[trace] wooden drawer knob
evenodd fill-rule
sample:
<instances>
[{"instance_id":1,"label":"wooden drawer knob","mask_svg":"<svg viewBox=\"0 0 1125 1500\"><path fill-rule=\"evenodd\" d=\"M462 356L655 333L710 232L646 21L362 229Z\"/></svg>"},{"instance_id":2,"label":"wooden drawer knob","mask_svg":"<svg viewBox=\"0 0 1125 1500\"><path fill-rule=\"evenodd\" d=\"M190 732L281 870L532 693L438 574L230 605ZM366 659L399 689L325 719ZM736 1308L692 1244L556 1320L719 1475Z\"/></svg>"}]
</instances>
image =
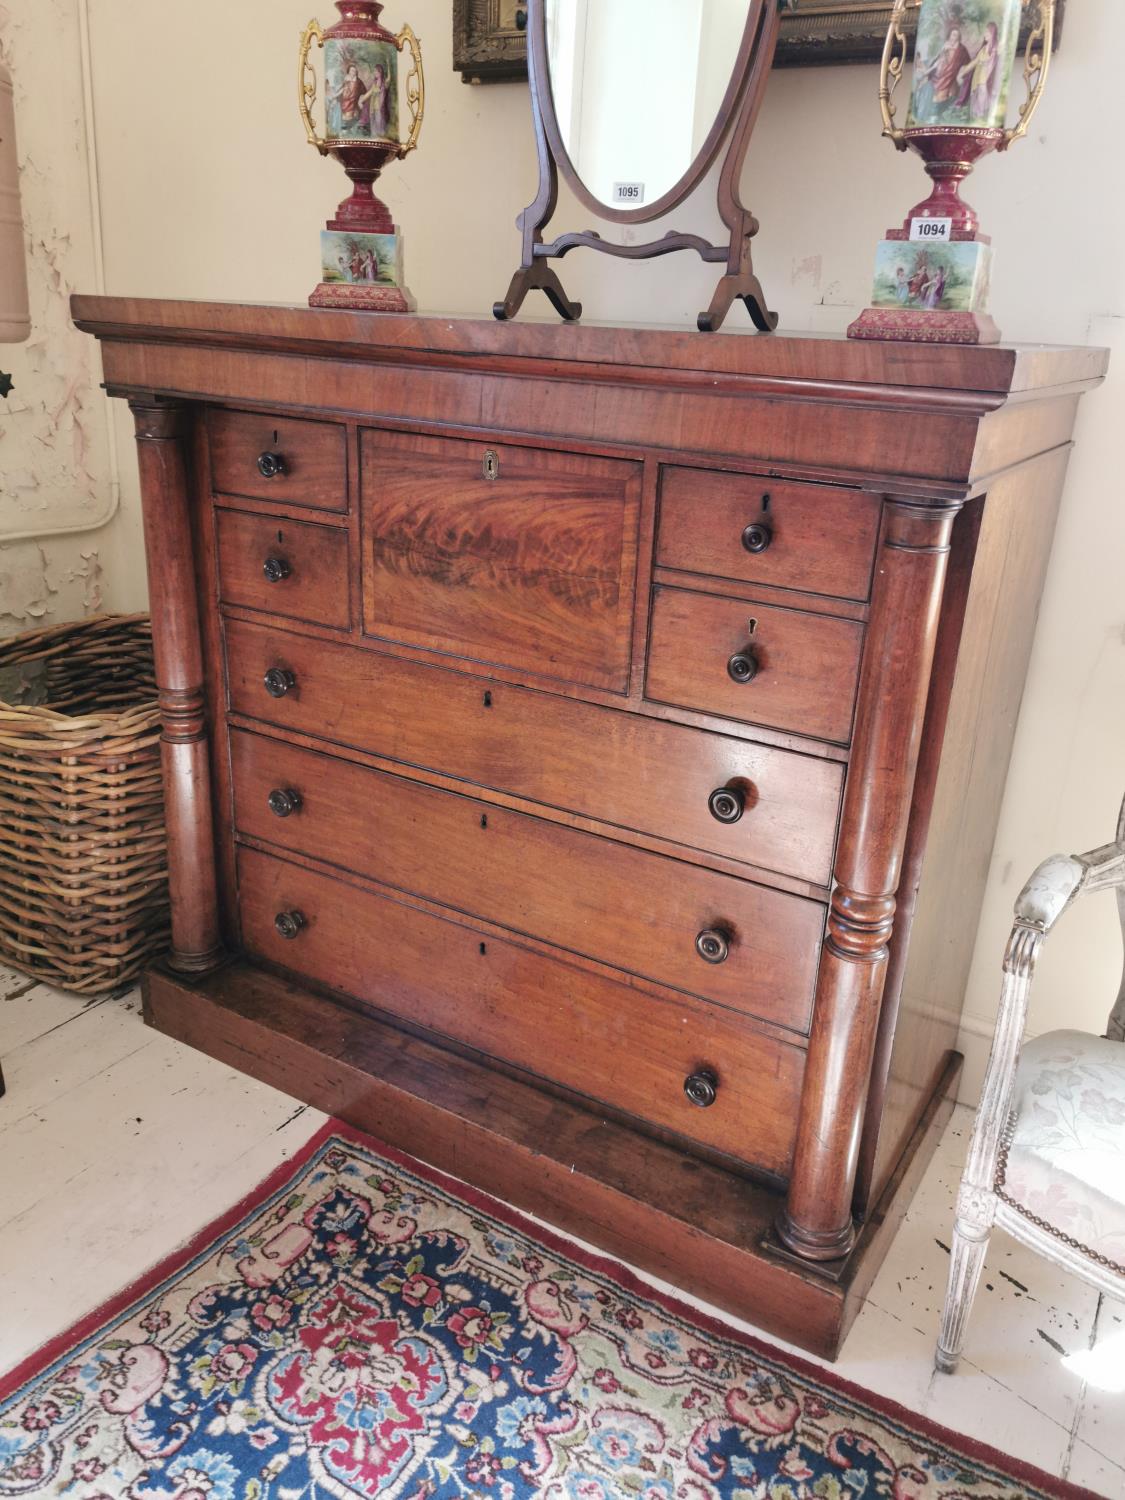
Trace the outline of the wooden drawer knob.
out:
<instances>
[{"instance_id":1,"label":"wooden drawer knob","mask_svg":"<svg viewBox=\"0 0 1125 1500\"><path fill-rule=\"evenodd\" d=\"M729 957L729 935L720 928L702 930L696 937L695 945L698 955L708 964L721 964Z\"/></svg>"},{"instance_id":2,"label":"wooden drawer knob","mask_svg":"<svg viewBox=\"0 0 1125 1500\"><path fill-rule=\"evenodd\" d=\"M280 912L275 917L275 928L282 937L288 940L295 939L306 925L306 919L300 911L293 910Z\"/></svg>"},{"instance_id":3,"label":"wooden drawer knob","mask_svg":"<svg viewBox=\"0 0 1125 1500\"><path fill-rule=\"evenodd\" d=\"M749 650L732 655L729 659L727 667L728 674L735 683L744 684L749 683L757 675L759 668L757 659Z\"/></svg>"},{"instance_id":4,"label":"wooden drawer knob","mask_svg":"<svg viewBox=\"0 0 1125 1500\"><path fill-rule=\"evenodd\" d=\"M717 1096L718 1082L717 1075L709 1069L701 1069L687 1076L684 1082L684 1092L691 1103L701 1108L708 1108L714 1104Z\"/></svg>"},{"instance_id":5,"label":"wooden drawer knob","mask_svg":"<svg viewBox=\"0 0 1125 1500\"><path fill-rule=\"evenodd\" d=\"M286 788L278 788L271 791L268 798L268 804L270 811L280 818L285 818L300 810L303 802L298 790Z\"/></svg>"},{"instance_id":6,"label":"wooden drawer knob","mask_svg":"<svg viewBox=\"0 0 1125 1500\"><path fill-rule=\"evenodd\" d=\"M708 808L713 818L723 824L734 824L740 820L745 809L745 795L740 789L721 787L712 791L708 799Z\"/></svg>"},{"instance_id":7,"label":"wooden drawer knob","mask_svg":"<svg viewBox=\"0 0 1125 1500\"><path fill-rule=\"evenodd\" d=\"M767 550L771 543L773 535L772 527L766 522L755 522L746 526L742 533L741 539L742 545L747 552L754 554L760 554Z\"/></svg>"},{"instance_id":8,"label":"wooden drawer knob","mask_svg":"<svg viewBox=\"0 0 1125 1500\"><path fill-rule=\"evenodd\" d=\"M284 668L274 667L266 671L263 681L266 691L272 697L281 699L296 686L296 677L294 673Z\"/></svg>"},{"instance_id":9,"label":"wooden drawer knob","mask_svg":"<svg viewBox=\"0 0 1125 1500\"><path fill-rule=\"evenodd\" d=\"M286 463L282 453L271 451L265 451L258 455L257 464L259 473L268 480L286 473Z\"/></svg>"},{"instance_id":10,"label":"wooden drawer knob","mask_svg":"<svg viewBox=\"0 0 1125 1500\"><path fill-rule=\"evenodd\" d=\"M289 577L291 572L290 564L283 558L271 555L266 558L263 564L263 572L266 579L271 583L277 583Z\"/></svg>"}]
</instances>

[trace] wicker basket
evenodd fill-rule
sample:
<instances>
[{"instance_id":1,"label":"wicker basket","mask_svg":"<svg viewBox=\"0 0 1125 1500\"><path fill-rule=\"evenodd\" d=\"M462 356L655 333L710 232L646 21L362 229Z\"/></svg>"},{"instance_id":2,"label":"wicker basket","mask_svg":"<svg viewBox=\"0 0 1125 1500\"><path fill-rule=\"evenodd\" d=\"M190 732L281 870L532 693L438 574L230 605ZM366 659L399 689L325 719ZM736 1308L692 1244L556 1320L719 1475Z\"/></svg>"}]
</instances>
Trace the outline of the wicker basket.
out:
<instances>
[{"instance_id":1,"label":"wicker basket","mask_svg":"<svg viewBox=\"0 0 1125 1500\"><path fill-rule=\"evenodd\" d=\"M10 682L18 665L41 681L44 706L13 706L0 699L0 961L66 990L84 994L105 993L131 980L169 941L167 868L156 697L149 616L105 616L0 641L0 673Z\"/></svg>"}]
</instances>

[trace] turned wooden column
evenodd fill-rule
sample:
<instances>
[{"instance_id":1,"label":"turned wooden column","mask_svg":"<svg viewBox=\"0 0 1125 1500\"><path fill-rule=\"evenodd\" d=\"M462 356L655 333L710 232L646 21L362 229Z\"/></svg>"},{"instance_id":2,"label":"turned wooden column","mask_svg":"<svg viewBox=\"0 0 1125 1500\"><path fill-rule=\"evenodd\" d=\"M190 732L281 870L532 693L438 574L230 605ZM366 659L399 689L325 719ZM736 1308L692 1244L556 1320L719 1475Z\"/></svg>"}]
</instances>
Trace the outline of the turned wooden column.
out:
<instances>
[{"instance_id":1,"label":"turned wooden column","mask_svg":"<svg viewBox=\"0 0 1125 1500\"><path fill-rule=\"evenodd\" d=\"M189 424L187 406L154 400L130 400L136 429L157 688L162 721L162 763L171 893L172 948L168 963L178 971L194 974L212 970L224 957L219 926L202 656L189 509L190 502L185 440Z\"/></svg>"},{"instance_id":2,"label":"turned wooden column","mask_svg":"<svg viewBox=\"0 0 1125 1500\"><path fill-rule=\"evenodd\" d=\"M926 703L953 522L959 505L937 506L893 500L887 504L859 691L856 729L852 745L826 937L821 960L787 1204L778 1221L777 1232L787 1247L804 1258L821 1262L847 1255L854 1243L852 1200L866 1103Z\"/></svg>"}]
</instances>

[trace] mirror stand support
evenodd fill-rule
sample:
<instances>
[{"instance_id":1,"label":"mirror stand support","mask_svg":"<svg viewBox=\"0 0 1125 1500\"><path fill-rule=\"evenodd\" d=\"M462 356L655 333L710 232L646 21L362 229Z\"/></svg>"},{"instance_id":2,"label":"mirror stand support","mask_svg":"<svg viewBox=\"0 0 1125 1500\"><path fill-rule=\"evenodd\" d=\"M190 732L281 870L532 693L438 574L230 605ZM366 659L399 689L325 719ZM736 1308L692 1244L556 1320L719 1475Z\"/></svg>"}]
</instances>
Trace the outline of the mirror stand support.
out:
<instances>
[{"instance_id":1,"label":"mirror stand support","mask_svg":"<svg viewBox=\"0 0 1125 1500\"><path fill-rule=\"evenodd\" d=\"M493 311L495 318L502 321L514 318L518 313L529 291L536 289L543 291L561 319L565 321L578 321L581 317L583 305L568 298L558 275L544 258L535 258L530 265L525 265L514 273L505 299L494 304Z\"/></svg>"},{"instance_id":2,"label":"mirror stand support","mask_svg":"<svg viewBox=\"0 0 1125 1500\"><path fill-rule=\"evenodd\" d=\"M714 332L719 330L735 300L742 300L758 332L772 332L778 325L778 314L769 310L761 282L753 269L751 251L750 236L757 227L756 220L753 227L737 247L732 237L732 252L737 252L737 267L729 270L720 278L708 309L698 315L697 326L700 332Z\"/></svg>"},{"instance_id":3,"label":"mirror stand support","mask_svg":"<svg viewBox=\"0 0 1125 1500\"><path fill-rule=\"evenodd\" d=\"M718 332L735 301L742 300L757 330L768 333L777 327L778 315L769 309L760 280L753 269L751 242L760 225L741 201L739 191L742 168L776 48L781 9L787 8L791 0L755 0L740 56L740 69L726 102L729 109L713 130L707 146L678 187L646 211L614 211L593 199L577 175L563 145L554 111L547 60L543 0L532 0L529 30L529 74L539 171L537 198L516 219L522 238L522 259L503 300L493 304L494 317L501 321L515 318L531 290L543 291L562 320L577 321L583 305L568 298L558 274L549 263L582 246L624 259L646 259L682 250L695 250L705 262L727 263L708 308L696 317L700 332ZM695 234L671 232L658 240L628 246L605 240L595 231L567 233L546 244L541 233L556 211L560 165L578 199L601 217L629 223L649 221L675 208L689 196L730 135L718 186L718 209L730 233L729 243L717 246Z\"/></svg>"}]
</instances>

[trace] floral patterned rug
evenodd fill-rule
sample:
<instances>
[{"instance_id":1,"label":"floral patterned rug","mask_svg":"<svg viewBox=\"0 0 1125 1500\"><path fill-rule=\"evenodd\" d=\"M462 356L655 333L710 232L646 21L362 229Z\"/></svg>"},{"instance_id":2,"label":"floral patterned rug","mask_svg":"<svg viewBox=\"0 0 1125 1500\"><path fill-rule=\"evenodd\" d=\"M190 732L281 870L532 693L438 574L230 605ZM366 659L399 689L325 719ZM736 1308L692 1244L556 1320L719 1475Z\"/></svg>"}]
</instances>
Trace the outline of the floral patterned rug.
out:
<instances>
[{"instance_id":1,"label":"floral patterned rug","mask_svg":"<svg viewBox=\"0 0 1125 1500\"><path fill-rule=\"evenodd\" d=\"M0 1382L0 1496L97 1500L319 1500L327 1496L459 1500L897 1500L1037 1500L1085 1493L987 1450L662 1298L617 1265L590 1257L481 1195L333 1123L249 1198L180 1253Z\"/></svg>"}]
</instances>

